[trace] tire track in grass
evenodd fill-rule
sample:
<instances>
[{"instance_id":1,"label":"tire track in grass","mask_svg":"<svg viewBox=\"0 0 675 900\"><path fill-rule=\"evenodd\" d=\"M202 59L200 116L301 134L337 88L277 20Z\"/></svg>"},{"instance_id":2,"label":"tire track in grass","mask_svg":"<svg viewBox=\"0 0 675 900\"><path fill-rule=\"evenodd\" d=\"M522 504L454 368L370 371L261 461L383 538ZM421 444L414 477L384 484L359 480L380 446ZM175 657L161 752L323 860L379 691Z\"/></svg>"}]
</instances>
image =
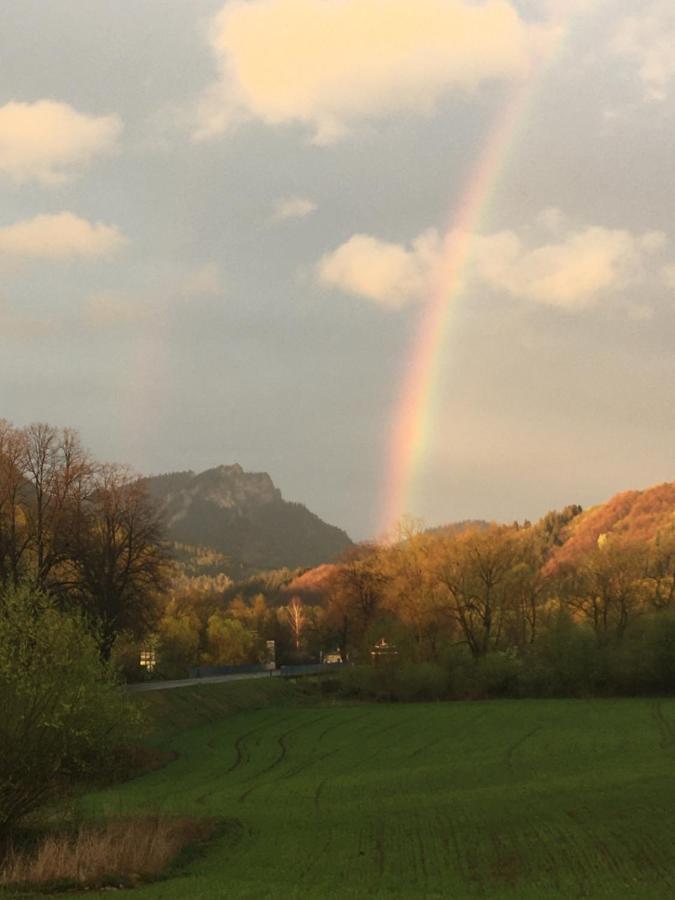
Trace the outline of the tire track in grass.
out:
<instances>
[{"instance_id":1,"label":"tire track in grass","mask_svg":"<svg viewBox=\"0 0 675 900\"><path fill-rule=\"evenodd\" d=\"M411 752L405 759L412 759L433 747L445 741L455 739L459 736L456 730L452 732L440 735L436 738L422 745ZM472 717L467 721L462 724L462 730L472 726L486 716L485 712L481 710L478 714Z\"/></svg>"},{"instance_id":2,"label":"tire track in grass","mask_svg":"<svg viewBox=\"0 0 675 900\"><path fill-rule=\"evenodd\" d=\"M663 712L661 699L654 699L650 705L651 713L660 735L660 745L662 749L670 749L675 743L675 727L668 721Z\"/></svg>"},{"instance_id":3,"label":"tire track in grass","mask_svg":"<svg viewBox=\"0 0 675 900\"><path fill-rule=\"evenodd\" d=\"M292 728L277 737L277 743L279 747L279 752L273 761L267 766L260 770L248 780L258 779L262 776L272 771L282 764L286 757L288 750L287 740L292 734L296 733L306 727L310 727L326 718L325 714L307 722L302 722L294 728ZM241 794L237 800L243 803L254 790L270 782L263 782L259 783L254 783Z\"/></svg>"},{"instance_id":4,"label":"tire track in grass","mask_svg":"<svg viewBox=\"0 0 675 900\"><path fill-rule=\"evenodd\" d=\"M244 757L246 757L246 762L250 762L250 754L246 747L246 740L254 734L258 733L269 725L269 722L264 722L237 737L234 744L235 756L234 762L224 771L227 773L234 771L244 763ZM293 716L286 716L278 721L274 724L279 725L287 721Z\"/></svg>"},{"instance_id":5,"label":"tire track in grass","mask_svg":"<svg viewBox=\"0 0 675 900\"><path fill-rule=\"evenodd\" d=\"M541 730L541 726L536 726L518 739L507 748L504 755L505 763L507 767L512 774L515 774L514 757L515 752L532 737Z\"/></svg>"},{"instance_id":6,"label":"tire track in grass","mask_svg":"<svg viewBox=\"0 0 675 900\"><path fill-rule=\"evenodd\" d=\"M324 729L318 736L317 742L322 742L326 735L339 728L344 727L352 722L359 720L366 719L368 714L366 709L355 716L343 721L336 722Z\"/></svg>"},{"instance_id":7,"label":"tire track in grass","mask_svg":"<svg viewBox=\"0 0 675 900\"><path fill-rule=\"evenodd\" d=\"M235 752L236 754L234 763L224 770L220 770L201 787L209 788L196 798L197 803L204 805L207 799L218 793L218 791L212 789L222 784L224 776L237 769L243 762L243 758L245 755L250 762L250 756L245 747L244 740L253 734L273 725L277 726L286 722L291 718L287 715L282 718L277 720L273 718L271 723L269 719L267 719L255 727L242 735L239 735L235 741ZM214 738L208 745L213 750L216 742Z\"/></svg>"},{"instance_id":8,"label":"tire track in grass","mask_svg":"<svg viewBox=\"0 0 675 900\"><path fill-rule=\"evenodd\" d=\"M324 777L315 788L313 799L314 808L316 813L320 814L320 806L321 796L326 786L330 781L335 779L335 774ZM378 747L373 753L365 757L361 757L358 765L350 770L349 774L361 770L370 761L382 753L382 747ZM412 719L412 717L401 722L395 722L385 728L381 728L375 732L378 737L395 729L407 725Z\"/></svg>"}]
</instances>

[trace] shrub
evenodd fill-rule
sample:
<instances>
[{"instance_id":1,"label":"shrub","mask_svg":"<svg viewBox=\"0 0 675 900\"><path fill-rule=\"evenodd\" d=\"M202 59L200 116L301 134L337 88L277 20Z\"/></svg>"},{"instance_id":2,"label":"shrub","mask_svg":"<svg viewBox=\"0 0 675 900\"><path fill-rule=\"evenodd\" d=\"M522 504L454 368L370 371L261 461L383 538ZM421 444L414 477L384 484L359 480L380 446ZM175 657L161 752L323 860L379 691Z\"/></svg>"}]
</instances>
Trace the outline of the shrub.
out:
<instances>
[{"instance_id":1,"label":"shrub","mask_svg":"<svg viewBox=\"0 0 675 900\"><path fill-rule=\"evenodd\" d=\"M344 697L387 702L427 701L447 698L449 691L449 680L447 670L441 666L433 663L413 663L401 664L396 661L378 666L354 666L342 671L336 678L329 679L321 686L324 693L340 694Z\"/></svg>"},{"instance_id":2,"label":"shrub","mask_svg":"<svg viewBox=\"0 0 675 900\"><path fill-rule=\"evenodd\" d=\"M0 885L16 885L75 884L80 887L98 887L106 885L129 886L163 871L186 846L205 840L214 832L215 822L187 817L166 818L160 817L147 817L138 819L118 820L102 825L90 824L81 826L76 832L50 835L43 839L33 852L10 850L0 871Z\"/></svg>"},{"instance_id":3,"label":"shrub","mask_svg":"<svg viewBox=\"0 0 675 900\"><path fill-rule=\"evenodd\" d=\"M26 588L0 595L0 731L0 837L5 837L19 820L73 782L103 772L116 748L139 728L139 715L124 689L117 684L110 666L101 661L96 642L77 615L60 612L47 597Z\"/></svg>"},{"instance_id":4,"label":"shrub","mask_svg":"<svg viewBox=\"0 0 675 900\"><path fill-rule=\"evenodd\" d=\"M495 697L516 696L519 692L519 680L523 666L522 660L515 654L508 651L495 651L481 658L477 662L475 670L475 689L478 696Z\"/></svg>"}]
</instances>

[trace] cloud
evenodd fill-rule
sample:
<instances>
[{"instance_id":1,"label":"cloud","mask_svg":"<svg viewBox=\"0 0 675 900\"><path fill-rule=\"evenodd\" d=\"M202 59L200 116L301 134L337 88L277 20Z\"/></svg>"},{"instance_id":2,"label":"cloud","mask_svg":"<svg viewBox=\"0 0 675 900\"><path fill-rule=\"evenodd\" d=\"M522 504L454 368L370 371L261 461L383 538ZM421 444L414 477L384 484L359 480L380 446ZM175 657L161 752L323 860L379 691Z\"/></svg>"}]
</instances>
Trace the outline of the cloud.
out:
<instances>
[{"instance_id":1,"label":"cloud","mask_svg":"<svg viewBox=\"0 0 675 900\"><path fill-rule=\"evenodd\" d=\"M562 240L533 247L526 246L518 235L510 231L475 238L472 253L472 265L479 280L496 290L523 299L568 310L580 310L594 305L610 292L623 289L643 275L643 266L647 257L661 249L666 237L658 231L637 235L625 230L609 229L598 226L590 226L580 230L568 232Z\"/></svg>"},{"instance_id":2,"label":"cloud","mask_svg":"<svg viewBox=\"0 0 675 900\"><path fill-rule=\"evenodd\" d=\"M59 185L77 173L90 162L94 156L113 150L122 128L121 120L115 115L97 117L84 115L67 104L46 100L41 100L33 103L9 102L0 108L0 173L19 183L34 181L50 186Z\"/></svg>"},{"instance_id":3,"label":"cloud","mask_svg":"<svg viewBox=\"0 0 675 900\"><path fill-rule=\"evenodd\" d=\"M363 297L391 309L427 299L444 284L446 260L451 259L457 242L466 243L469 249L468 263L461 275L465 281L525 300L575 312L593 306L603 298L644 278L648 258L663 248L666 238L661 232L635 234L625 230L590 226L566 232L558 241L529 245L513 230L486 235L451 232L444 238L433 229L423 233L408 246L381 241L368 235L358 234L321 259L317 266L317 277L321 283ZM559 210L554 217L549 209L538 218L549 226L552 219L558 229L565 220Z\"/></svg>"},{"instance_id":4,"label":"cloud","mask_svg":"<svg viewBox=\"0 0 675 900\"><path fill-rule=\"evenodd\" d=\"M671 0L655 0L641 8L640 13L624 18L619 25L611 42L611 49L617 55L633 62L638 66L638 75L643 85L645 98L649 101L662 101L666 99L672 83L675 79L675 7Z\"/></svg>"},{"instance_id":5,"label":"cloud","mask_svg":"<svg viewBox=\"0 0 675 900\"><path fill-rule=\"evenodd\" d=\"M23 260L34 258L61 260L77 257L95 257L108 255L118 250L126 243L126 239L115 226L107 225L99 222L93 223L70 212L63 212L56 214L44 214L0 228L0 259Z\"/></svg>"},{"instance_id":6,"label":"cloud","mask_svg":"<svg viewBox=\"0 0 675 900\"><path fill-rule=\"evenodd\" d=\"M290 219L304 218L312 214L317 208L316 203L307 198L296 196L283 198L276 203L271 219L272 222L278 222Z\"/></svg>"},{"instance_id":7,"label":"cloud","mask_svg":"<svg viewBox=\"0 0 675 900\"><path fill-rule=\"evenodd\" d=\"M334 143L356 122L403 112L430 113L442 96L452 89L471 90L487 80L520 78L527 73L536 55L555 34L551 27L525 23L507 0L489 0L479 5L468 0L252 0L230 0L213 20L210 39L220 76L201 97L195 139L210 138L247 119L257 119L269 125L297 122L310 126L315 144Z\"/></svg>"},{"instance_id":8,"label":"cloud","mask_svg":"<svg viewBox=\"0 0 675 900\"><path fill-rule=\"evenodd\" d=\"M436 269L442 258L442 242L436 230L429 230L418 237L408 246L382 241L365 234L356 234L330 254L325 255L318 264L317 272L320 282L327 286L333 286L351 294L362 296L386 307L397 308L428 296Z\"/></svg>"}]
</instances>

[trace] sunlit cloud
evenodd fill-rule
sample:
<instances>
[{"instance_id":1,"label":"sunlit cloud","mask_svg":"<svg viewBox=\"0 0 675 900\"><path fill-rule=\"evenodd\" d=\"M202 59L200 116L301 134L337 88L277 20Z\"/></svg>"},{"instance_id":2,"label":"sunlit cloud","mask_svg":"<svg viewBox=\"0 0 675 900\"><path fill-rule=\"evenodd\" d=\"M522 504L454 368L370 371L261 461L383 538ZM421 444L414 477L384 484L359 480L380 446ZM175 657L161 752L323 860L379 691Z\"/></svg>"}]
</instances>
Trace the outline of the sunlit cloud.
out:
<instances>
[{"instance_id":1,"label":"sunlit cloud","mask_svg":"<svg viewBox=\"0 0 675 900\"><path fill-rule=\"evenodd\" d=\"M525 23L508 0L489 0L481 4L461 0L328 0L234 0L225 5L212 24L210 39L219 75L200 100L195 138L204 139L221 133L242 121L255 118L269 125L298 122L310 128L314 143L327 144L340 139L356 123L404 112L430 114L443 96L451 90L472 90L487 80L519 78L529 71L536 54L554 37L552 27Z\"/></svg>"},{"instance_id":2,"label":"sunlit cloud","mask_svg":"<svg viewBox=\"0 0 675 900\"><path fill-rule=\"evenodd\" d=\"M575 230L567 230L554 241L538 242L527 241L511 230L486 235L476 234L470 237L470 262L461 276L466 285L480 285L511 297L572 311L579 311L590 307L646 277L648 259L664 247L667 238L661 232L633 233L627 230L589 226ZM368 235L356 235L318 262L317 275L321 283L393 308L427 299L444 285L446 259L450 257L449 247L459 236L452 232L444 238L434 229L422 233L409 246L381 241ZM565 219L560 211L549 209L539 216L539 225L562 230Z\"/></svg>"},{"instance_id":3,"label":"sunlit cloud","mask_svg":"<svg viewBox=\"0 0 675 900\"><path fill-rule=\"evenodd\" d=\"M283 198L277 201L271 216L271 222L279 222L291 219L298 219L305 218L317 210L317 206L315 202L305 197L293 196L294 197Z\"/></svg>"},{"instance_id":4,"label":"sunlit cloud","mask_svg":"<svg viewBox=\"0 0 675 900\"><path fill-rule=\"evenodd\" d=\"M122 129L122 122L117 115L91 116L82 114L67 104L44 99L33 103L9 102L0 108L0 174L18 183L33 181L50 186L59 185L81 171L95 156L113 150Z\"/></svg>"},{"instance_id":5,"label":"sunlit cloud","mask_svg":"<svg viewBox=\"0 0 675 900\"><path fill-rule=\"evenodd\" d=\"M44 214L0 228L0 260L20 261L35 258L62 260L78 257L96 257L109 255L123 247L127 240L116 227L99 222L93 223L70 212L63 212L56 214Z\"/></svg>"},{"instance_id":6,"label":"sunlit cloud","mask_svg":"<svg viewBox=\"0 0 675 900\"><path fill-rule=\"evenodd\" d=\"M506 231L492 235L476 237L473 253L473 266L478 279L495 290L519 298L572 311L588 308L640 279L644 274L644 266L648 257L662 248L666 237L659 232L636 234L626 230L590 226L579 230L568 232L560 241L529 247L514 231Z\"/></svg>"},{"instance_id":7,"label":"sunlit cloud","mask_svg":"<svg viewBox=\"0 0 675 900\"><path fill-rule=\"evenodd\" d=\"M640 4L639 10L621 21L612 39L611 48L618 55L634 63L643 86L645 99L651 101L662 101L666 99L675 79L675 6L671 0L652 0L651 3Z\"/></svg>"},{"instance_id":8,"label":"sunlit cloud","mask_svg":"<svg viewBox=\"0 0 675 900\"><path fill-rule=\"evenodd\" d=\"M418 236L409 246L383 241L365 234L356 234L330 254L325 255L318 264L317 273L319 280L323 285L336 287L348 293L364 297L386 307L395 308L426 298L432 288L433 275L442 259L442 242L437 231L432 229Z\"/></svg>"}]
</instances>

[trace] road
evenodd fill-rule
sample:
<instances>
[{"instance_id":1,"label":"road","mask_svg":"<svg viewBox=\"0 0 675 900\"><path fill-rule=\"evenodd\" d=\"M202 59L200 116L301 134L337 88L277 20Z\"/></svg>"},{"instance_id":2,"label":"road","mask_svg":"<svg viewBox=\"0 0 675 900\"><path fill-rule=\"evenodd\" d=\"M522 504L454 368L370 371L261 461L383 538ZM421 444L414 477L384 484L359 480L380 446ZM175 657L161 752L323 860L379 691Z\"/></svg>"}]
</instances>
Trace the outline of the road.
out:
<instances>
[{"instance_id":1,"label":"road","mask_svg":"<svg viewBox=\"0 0 675 900\"><path fill-rule=\"evenodd\" d=\"M133 692L140 692L180 688L194 685L218 683L232 681L277 677L281 674L279 670L272 670L272 671L224 675L166 681L149 682L127 685L128 689Z\"/></svg>"}]
</instances>

